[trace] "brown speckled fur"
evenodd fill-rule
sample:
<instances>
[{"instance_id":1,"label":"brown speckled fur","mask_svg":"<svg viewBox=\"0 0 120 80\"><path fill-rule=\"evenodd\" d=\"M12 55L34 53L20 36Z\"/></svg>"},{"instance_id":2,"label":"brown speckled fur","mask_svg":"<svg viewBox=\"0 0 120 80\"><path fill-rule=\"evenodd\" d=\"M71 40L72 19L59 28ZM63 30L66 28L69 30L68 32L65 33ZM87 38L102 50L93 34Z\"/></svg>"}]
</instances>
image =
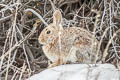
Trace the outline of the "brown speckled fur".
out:
<instances>
[{"instance_id":1,"label":"brown speckled fur","mask_svg":"<svg viewBox=\"0 0 120 80\"><path fill-rule=\"evenodd\" d=\"M50 60L56 65L64 64L68 61L73 62L73 63L77 61L79 61L81 63L94 63L94 62L96 55L96 50L98 42L96 39L95 39L93 44L92 43L93 37L93 35L91 33L84 29L79 27L75 27L63 28L63 27L60 29L62 17L59 16L62 16L59 10L56 10L53 15L53 22L54 23L49 24L45 29L44 28L40 35L38 39L41 45L42 43L43 45L43 50L45 54L48 58ZM50 31L49 35L48 33L47 35L47 31ZM61 31L60 37L59 35L59 31ZM59 42L59 38L61 41L61 42L60 44ZM61 52L60 49L60 45L61 43ZM61 64L60 62L59 60L61 60ZM92 50L92 46L93 45L93 48ZM54 22L55 20L57 21L55 22ZM60 17L57 17L58 16Z\"/></svg>"}]
</instances>

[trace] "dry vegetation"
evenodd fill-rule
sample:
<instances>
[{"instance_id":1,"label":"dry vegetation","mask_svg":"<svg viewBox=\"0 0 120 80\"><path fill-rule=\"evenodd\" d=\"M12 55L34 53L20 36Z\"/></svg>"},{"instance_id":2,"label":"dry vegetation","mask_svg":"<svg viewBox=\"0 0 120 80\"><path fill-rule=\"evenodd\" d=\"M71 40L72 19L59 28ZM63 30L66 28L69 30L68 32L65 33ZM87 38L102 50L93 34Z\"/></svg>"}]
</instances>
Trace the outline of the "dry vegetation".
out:
<instances>
[{"instance_id":1,"label":"dry vegetation","mask_svg":"<svg viewBox=\"0 0 120 80\"><path fill-rule=\"evenodd\" d=\"M41 49L41 47L37 39L42 29L47 26L51 21L52 23L52 17L53 9L49 1L50 0L2 0L0 3L0 76L2 80L8 80L12 79L13 80L18 79L20 80L28 77L43 70L47 67L48 60L47 59L44 55ZM69 27L73 25L79 27L85 28L86 29L90 32L94 34L94 35L99 41L98 52L101 51L102 55L102 63L109 63L114 64L119 70L120 68L120 17L120 1L118 0L53 0L53 4L58 8L60 9L64 18L64 27Z\"/></svg>"}]
</instances>

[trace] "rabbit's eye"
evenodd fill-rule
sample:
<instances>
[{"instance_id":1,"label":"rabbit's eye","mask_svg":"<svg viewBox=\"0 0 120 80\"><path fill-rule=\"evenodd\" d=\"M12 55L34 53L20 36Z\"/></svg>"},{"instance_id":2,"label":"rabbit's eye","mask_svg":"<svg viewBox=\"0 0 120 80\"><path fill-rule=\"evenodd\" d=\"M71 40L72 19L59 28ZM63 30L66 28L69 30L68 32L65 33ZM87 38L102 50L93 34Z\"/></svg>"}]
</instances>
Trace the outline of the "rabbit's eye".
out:
<instances>
[{"instance_id":1,"label":"rabbit's eye","mask_svg":"<svg viewBox=\"0 0 120 80\"><path fill-rule=\"evenodd\" d=\"M51 32L52 31L47 31L47 34L50 34Z\"/></svg>"}]
</instances>

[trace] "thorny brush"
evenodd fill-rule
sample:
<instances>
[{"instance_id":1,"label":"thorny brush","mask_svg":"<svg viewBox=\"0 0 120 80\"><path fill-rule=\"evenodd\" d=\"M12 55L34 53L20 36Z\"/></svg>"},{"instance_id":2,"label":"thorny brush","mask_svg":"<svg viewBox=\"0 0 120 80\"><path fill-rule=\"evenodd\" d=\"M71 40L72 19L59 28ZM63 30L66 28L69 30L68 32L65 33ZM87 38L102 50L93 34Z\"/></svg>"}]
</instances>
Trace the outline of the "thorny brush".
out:
<instances>
[{"instance_id":1,"label":"thorny brush","mask_svg":"<svg viewBox=\"0 0 120 80\"><path fill-rule=\"evenodd\" d=\"M46 68L48 62L47 61L46 57L44 56L40 46L37 40L38 36L44 27L50 23L52 19L51 17L53 12L53 10L49 1L52 1L50 0L33 0L35 1L29 0L20 0L22 1L16 0L2 0L0 3L0 74L2 78L7 80L7 78L12 80L16 79L20 79L28 77L33 74L42 70ZM86 29L95 35L93 36L99 40L98 50L98 54L100 50L102 54L102 59L101 59L103 63L109 63L114 64L119 70L120 68L120 36L119 38L120 32L120 5L120 1L118 0L100 0L102 1L96 0L80 0L82 1L76 0L61 0L57 2L57 0L53 0L53 4L59 9L61 9L62 13L64 16L64 27L69 27L74 25L78 27L81 27ZM38 27L34 29L33 26L38 19L40 19L40 23ZM97 23L95 23L96 19L97 13L99 13L99 17L97 19ZM98 12L91 11L94 10Z\"/></svg>"}]
</instances>

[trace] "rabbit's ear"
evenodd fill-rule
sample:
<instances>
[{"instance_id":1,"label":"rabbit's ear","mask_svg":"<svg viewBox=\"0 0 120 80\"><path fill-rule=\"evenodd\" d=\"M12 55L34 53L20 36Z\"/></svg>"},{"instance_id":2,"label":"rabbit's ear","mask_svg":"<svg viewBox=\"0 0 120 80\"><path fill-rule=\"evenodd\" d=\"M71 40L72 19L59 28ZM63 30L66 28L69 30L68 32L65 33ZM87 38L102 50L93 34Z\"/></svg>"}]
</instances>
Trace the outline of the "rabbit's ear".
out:
<instances>
[{"instance_id":1,"label":"rabbit's ear","mask_svg":"<svg viewBox=\"0 0 120 80\"><path fill-rule=\"evenodd\" d=\"M62 23L62 15L60 11L58 10L56 10L53 14L53 23L57 25L58 25Z\"/></svg>"}]
</instances>

